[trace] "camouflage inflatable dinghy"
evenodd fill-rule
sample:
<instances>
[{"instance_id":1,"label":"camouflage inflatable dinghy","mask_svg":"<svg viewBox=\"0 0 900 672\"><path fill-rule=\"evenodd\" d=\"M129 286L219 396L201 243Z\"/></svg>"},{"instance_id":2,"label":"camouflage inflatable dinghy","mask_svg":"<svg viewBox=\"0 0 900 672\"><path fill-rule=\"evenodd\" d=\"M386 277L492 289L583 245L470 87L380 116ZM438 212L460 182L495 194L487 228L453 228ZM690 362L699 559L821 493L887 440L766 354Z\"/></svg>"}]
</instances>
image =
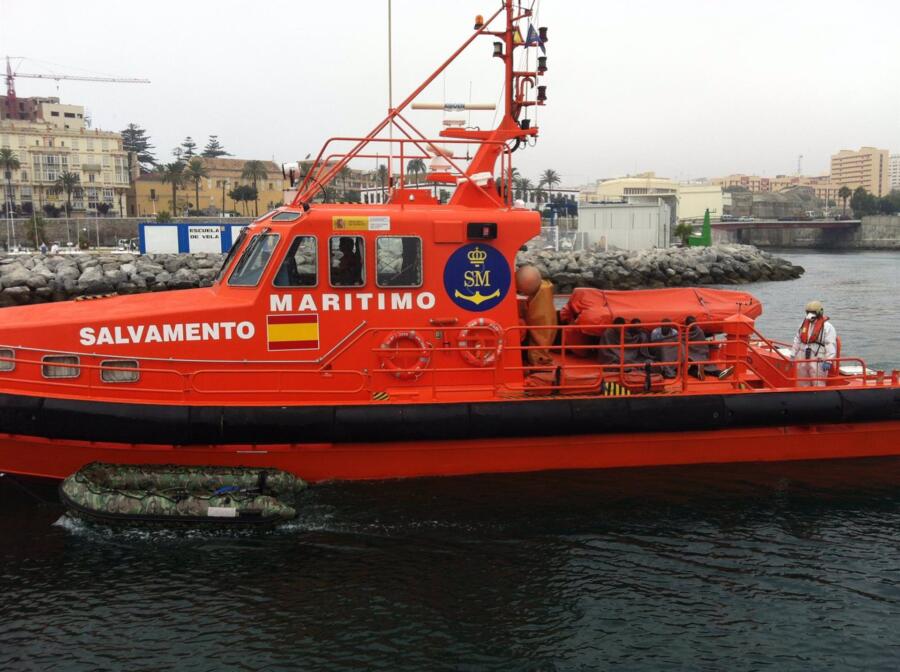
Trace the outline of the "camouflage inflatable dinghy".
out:
<instances>
[{"instance_id":1,"label":"camouflage inflatable dinghy","mask_svg":"<svg viewBox=\"0 0 900 672\"><path fill-rule=\"evenodd\" d=\"M71 513L79 517L100 522L179 524L273 525L296 517L295 497L306 485L301 479L280 470L236 467L187 467L172 465L123 465L94 462L64 480L60 487L60 497Z\"/></svg>"}]
</instances>

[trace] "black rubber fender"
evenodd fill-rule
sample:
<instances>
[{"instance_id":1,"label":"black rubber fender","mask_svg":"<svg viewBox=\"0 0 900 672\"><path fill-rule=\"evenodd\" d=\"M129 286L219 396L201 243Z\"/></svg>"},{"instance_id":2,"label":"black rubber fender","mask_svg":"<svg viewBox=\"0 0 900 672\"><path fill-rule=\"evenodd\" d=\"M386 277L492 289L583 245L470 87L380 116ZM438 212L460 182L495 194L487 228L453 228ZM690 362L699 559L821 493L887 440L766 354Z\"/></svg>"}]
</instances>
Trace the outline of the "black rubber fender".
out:
<instances>
[{"instance_id":1,"label":"black rubber fender","mask_svg":"<svg viewBox=\"0 0 900 672\"><path fill-rule=\"evenodd\" d=\"M843 403L840 393L836 391L818 391L813 392L764 393L729 395L723 397L728 416L730 427L802 425L834 423L843 421Z\"/></svg>"},{"instance_id":2,"label":"black rubber fender","mask_svg":"<svg viewBox=\"0 0 900 672\"><path fill-rule=\"evenodd\" d=\"M490 438L540 436L551 436L561 434L571 434L572 414L570 400L554 399L537 402L528 401L516 402L491 402L470 404L470 434L472 438Z\"/></svg>"},{"instance_id":3,"label":"black rubber fender","mask_svg":"<svg viewBox=\"0 0 900 672\"><path fill-rule=\"evenodd\" d=\"M39 413L41 424L39 435L51 438L71 438L129 443L133 442L182 445L190 443L190 409L186 406L143 404L123 404L103 402L86 402L78 400L46 398Z\"/></svg>"},{"instance_id":4,"label":"black rubber fender","mask_svg":"<svg viewBox=\"0 0 900 672\"><path fill-rule=\"evenodd\" d=\"M226 407L221 408L222 442L230 444L318 443L331 443L334 437L334 407L325 406L307 407L278 406L272 407Z\"/></svg>"},{"instance_id":5,"label":"black rubber fender","mask_svg":"<svg viewBox=\"0 0 900 672\"><path fill-rule=\"evenodd\" d=\"M859 390L848 390L840 392L843 405L842 418L844 422L862 422L895 419L900 419L900 390L881 388L883 389Z\"/></svg>"},{"instance_id":6,"label":"black rubber fender","mask_svg":"<svg viewBox=\"0 0 900 672\"><path fill-rule=\"evenodd\" d=\"M40 436L43 429L40 415L44 399L40 397L34 397L11 395L0 395L0 432L12 434L31 435Z\"/></svg>"},{"instance_id":7,"label":"black rubber fender","mask_svg":"<svg viewBox=\"0 0 900 672\"><path fill-rule=\"evenodd\" d=\"M644 431L648 432L665 431L690 431L720 429L728 425L728 415L723 395L705 395L688 397L659 396L655 397L633 397L629 399L633 421L630 431Z\"/></svg>"}]
</instances>

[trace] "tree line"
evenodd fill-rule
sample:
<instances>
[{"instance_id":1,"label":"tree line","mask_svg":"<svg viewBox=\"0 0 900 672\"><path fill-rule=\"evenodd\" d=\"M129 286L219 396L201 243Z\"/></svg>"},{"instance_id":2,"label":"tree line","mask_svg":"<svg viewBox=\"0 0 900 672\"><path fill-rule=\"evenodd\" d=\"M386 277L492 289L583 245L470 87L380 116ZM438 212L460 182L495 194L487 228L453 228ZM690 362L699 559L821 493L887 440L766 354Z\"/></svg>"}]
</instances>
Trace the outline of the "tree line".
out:
<instances>
[{"instance_id":1,"label":"tree line","mask_svg":"<svg viewBox=\"0 0 900 672\"><path fill-rule=\"evenodd\" d=\"M525 201L530 201L529 194L537 204L552 202L551 198L552 190L560 184L562 180L561 175L553 169L545 169L535 182L521 175L517 169L513 168L511 174L514 197ZM557 201L560 202L560 196L556 195Z\"/></svg>"},{"instance_id":2,"label":"tree line","mask_svg":"<svg viewBox=\"0 0 900 672\"><path fill-rule=\"evenodd\" d=\"M859 187L850 193L849 187L842 187L838 194L844 202L844 207L846 211L846 201L849 196L850 205L855 217L860 218L864 216L879 215L892 215L900 212L900 190L893 190L886 196L879 198L862 187Z\"/></svg>"},{"instance_id":3,"label":"tree line","mask_svg":"<svg viewBox=\"0 0 900 672\"><path fill-rule=\"evenodd\" d=\"M199 195L201 180L210 177L205 159L213 159L232 155L224 147L217 135L210 135L204 148L199 151L197 142L189 135L170 152L174 160L170 162L158 162L148 132L132 122L121 133L123 140L123 149L129 153L129 162L132 152L140 165L141 172L145 174L155 173L159 175L163 183L169 184L172 191L172 209L176 209L178 190L193 187L195 199L193 204L189 204L189 214L202 214ZM226 193L233 204L240 203L244 214L248 215L248 204L253 201L255 216L259 214L259 195L258 182L269 178L263 161L252 160L244 162L240 178L250 183L235 186Z\"/></svg>"},{"instance_id":4,"label":"tree line","mask_svg":"<svg viewBox=\"0 0 900 672\"><path fill-rule=\"evenodd\" d=\"M136 157L142 173L150 173L163 164L157 160L153 145L146 130L134 123L130 123L127 127L120 132L123 140L123 148L126 152L133 153ZM233 156L223 146L217 135L209 135L207 143L201 151L197 151L198 146L191 136L187 136L181 143L172 150L172 155L175 160L186 162L196 156L203 158L217 158L225 156Z\"/></svg>"}]
</instances>

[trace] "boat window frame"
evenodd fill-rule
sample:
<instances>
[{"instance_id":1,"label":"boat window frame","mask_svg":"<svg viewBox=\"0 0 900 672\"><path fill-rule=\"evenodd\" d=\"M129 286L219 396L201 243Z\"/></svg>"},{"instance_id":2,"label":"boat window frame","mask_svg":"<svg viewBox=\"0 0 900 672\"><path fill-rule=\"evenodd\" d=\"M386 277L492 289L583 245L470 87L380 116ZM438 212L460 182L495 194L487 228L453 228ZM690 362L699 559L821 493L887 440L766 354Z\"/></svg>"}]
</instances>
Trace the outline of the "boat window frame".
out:
<instances>
[{"instance_id":1,"label":"boat window frame","mask_svg":"<svg viewBox=\"0 0 900 672\"><path fill-rule=\"evenodd\" d=\"M368 247L365 236L361 235L362 231L353 233L333 234L328 237L327 251L328 269L328 277L329 287L336 289L359 289L368 285L366 251ZM331 240L344 237L359 238L363 243L363 249L361 257L362 268L361 269L361 284L349 285L334 285L332 279L332 256Z\"/></svg>"},{"instance_id":2,"label":"boat window frame","mask_svg":"<svg viewBox=\"0 0 900 672\"><path fill-rule=\"evenodd\" d=\"M233 242L231 247L226 255L226 257L223 261L216 278L216 284L222 283L229 267L233 262L238 252L248 235L249 226L246 226L241 228L237 239Z\"/></svg>"},{"instance_id":3,"label":"boat window frame","mask_svg":"<svg viewBox=\"0 0 900 672\"><path fill-rule=\"evenodd\" d=\"M302 213L299 212L283 211L282 212L278 212L272 216L271 221L274 222L294 222L302 216Z\"/></svg>"},{"instance_id":4,"label":"boat window frame","mask_svg":"<svg viewBox=\"0 0 900 672\"><path fill-rule=\"evenodd\" d=\"M250 223L253 224L259 223L263 221L268 217L277 211L273 209L268 211L261 216L258 216Z\"/></svg>"},{"instance_id":5,"label":"boat window frame","mask_svg":"<svg viewBox=\"0 0 900 672\"><path fill-rule=\"evenodd\" d=\"M412 289L424 287L425 266L424 261L424 243L421 236L413 234L387 234L375 236L375 243L374 257L375 263L375 286L381 289ZM419 260L420 280L418 284L414 285L383 285L378 282L378 241L385 238L413 238L419 240Z\"/></svg>"},{"instance_id":6,"label":"boat window frame","mask_svg":"<svg viewBox=\"0 0 900 672\"><path fill-rule=\"evenodd\" d=\"M271 264L280 243L281 234L266 228L255 234L247 244L239 260L235 263L234 268L229 275L227 283L229 287L243 288L255 288L259 286ZM234 275L238 272L241 262L252 254L263 239L272 235L275 238L275 242L271 252L259 272L259 274L254 284L235 284L232 282Z\"/></svg>"},{"instance_id":7,"label":"boat window frame","mask_svg":"<svg viewBox=\"0 0 900 672\"><path fill-rule=\"evenodd\" d=\"M306 233L295 234L282 259L272 279L272 286L279 289L314 289L319 287L320 281L320 256L318 247L319 241L317 235ZM275 283L282 266L287 259L292 246L298 238L312 238L314 242L315 254L316 254L315 263L315 284L311 285L279 285Z\"/></svg>"},{"instance_id":8,"label":"boat window frame","mask_svg":"<svg viewBox=\"0 0 900 672\"><path fill-rule=\"evenodd\" d=\"M0 357L5 358L0 361L0 373L7 373L15 371L16 365L15 349L11 348L0 348ZM7 355L3 353L10 353Z\"/></svg>"},{"instance_id":9,"label":"boat window frame","mask_svg":"<svg viewBox=\"0 0 900 672\"><path fill-rule=\"evenodd\" d=\"M53 354L51 355L44 355L41 360L41 371L42 377L49 380L64 379L75 379L80 377L81 371L80 357L77 355L61 354ZM47 375L48 367L57 368L74 368L77 372L73 375ZM75 359L74 364L65 364L58 362L48 361L52 359Z\"/></svg>"},{"instance_id":10,"label":"boat window frame","mask_svg":"<svg viewBox=\"0 0 900 672\"><path fill-rule=\"evenodd\" d=\"M140 370L138 360L134 359L119 358L115 359L102 360L99 366L101 382L107 384L122 384L135 383L140 381ZM124 364L133 364L134 378L130 380L109 380L104 377L111 368L113 373L122 373L131 367L121 365Z\"/></svg>"}]
</instances>

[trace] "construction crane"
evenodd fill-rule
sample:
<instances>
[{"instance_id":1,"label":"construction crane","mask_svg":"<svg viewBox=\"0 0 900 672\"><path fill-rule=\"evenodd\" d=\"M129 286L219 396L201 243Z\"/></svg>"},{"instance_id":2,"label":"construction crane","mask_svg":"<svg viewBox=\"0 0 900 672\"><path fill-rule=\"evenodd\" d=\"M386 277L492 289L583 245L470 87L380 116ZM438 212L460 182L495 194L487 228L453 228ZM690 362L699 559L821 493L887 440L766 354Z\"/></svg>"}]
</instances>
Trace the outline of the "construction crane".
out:
<instances>
[{"instance_id":1,"label":"construction crane","mask_svg":"<svg viewBox=\"0 0 900 672\"><path fill-rule=\"evenodd\" d=\"M92 76L45 74L27 73L12 70L11 57L6 56L6 78L7 92L6 96L7 118L13 119L18 117L17 102L15 87L15 78L51 79L56 81L65 80L86 81L116 83L150 83L150 79L138 78L126 78L102 76Z\"/></svg>"}]
</instances>

